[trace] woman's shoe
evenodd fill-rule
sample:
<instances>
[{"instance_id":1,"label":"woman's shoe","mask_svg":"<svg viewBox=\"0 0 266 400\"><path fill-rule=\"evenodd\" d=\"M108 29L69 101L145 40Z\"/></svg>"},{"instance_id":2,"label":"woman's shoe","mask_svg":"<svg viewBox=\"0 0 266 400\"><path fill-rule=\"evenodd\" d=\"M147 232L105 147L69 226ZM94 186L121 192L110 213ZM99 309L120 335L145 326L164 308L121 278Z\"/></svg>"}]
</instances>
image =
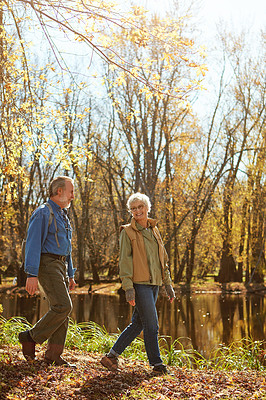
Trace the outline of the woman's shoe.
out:
<instances>
[{"instance_id":1,"label":"woman's shoe","mask_svg":"<svg viewBox=\"0 0 266 400\"><path fill-rule=\"evenodd\" d=\"M100 362L104 367L113 372L117 371L118 367L118 358L114 356L112 357L105 355L100 361Z\"/></svg>"}]
</instances>

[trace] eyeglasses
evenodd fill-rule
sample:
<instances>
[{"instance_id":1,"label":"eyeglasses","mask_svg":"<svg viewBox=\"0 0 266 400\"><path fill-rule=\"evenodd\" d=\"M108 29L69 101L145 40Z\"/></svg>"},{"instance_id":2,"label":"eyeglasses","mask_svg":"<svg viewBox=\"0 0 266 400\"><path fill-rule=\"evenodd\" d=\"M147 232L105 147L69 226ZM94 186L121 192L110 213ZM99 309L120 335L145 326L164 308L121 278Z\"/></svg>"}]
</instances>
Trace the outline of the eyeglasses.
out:
<instances>
[{"instance_id":1,"label":"eyeglasses","mask_svg":"<svg viewBox=\"0 0 266 400\"><path fill-rule=\"evenodd\" d=\"M133 207L131 208L131 212L133 212L133 213L137 211L141 211L144 207L143 203L142 205L140 205L137 207Z\"/></svg>"}]
</instances>

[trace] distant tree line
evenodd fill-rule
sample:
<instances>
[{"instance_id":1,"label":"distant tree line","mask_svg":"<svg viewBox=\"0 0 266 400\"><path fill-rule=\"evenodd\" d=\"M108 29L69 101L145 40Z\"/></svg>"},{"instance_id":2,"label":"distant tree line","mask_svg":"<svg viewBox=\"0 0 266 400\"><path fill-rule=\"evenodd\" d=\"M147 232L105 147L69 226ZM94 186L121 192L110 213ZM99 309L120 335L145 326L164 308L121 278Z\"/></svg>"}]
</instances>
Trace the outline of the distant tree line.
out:
<instances>
[{"instance_id":1,"label":"distant tree line","mask_svg":"<svg viewBox=\"0 0 266 400\"><path fill-rule=\"evenodd\" d=\"M119 225L130 221L125 202L132 192L141 191L150 197L152 204L151 217L157 218L169 256L169 264L174 282L187 282L213 274L219 282L263 282L265 271L265 173L266 141L265 118L265 75L264 70L265 48L262 37L257 39L257 48L251 52L245 35L234 37L228 33L220 34L220 45L215 88L211 92L205 118L200 120L195 108L188 101L192 93L196 95L206 70L193 40L193 30L189 24L179 23L178 16L162 20L139 15L141 27L137 33L130 27L126 37L124 27L118 27L112 33L112 39L116 44L116 51L132 68L122 69L110 59L98 62L103 85L95 77L93 89L91 81L70 75L65 76L54 61L33 61L33 55L24 41L27 17L17 18L3 4L0 10L0 116L0 277L19 275L19 284L23 284L24 277L20 270L20 247L32 211L46 200L50 181L58 174L70 175L75 181L76 199L71 206L70 215L74 229L73 248L74 263L78 269L78 280L80 287L90 278L96 283L103 279L113 279L118 277L119 237ZM177 51L172 48L172 40L179 42ZM152 37L146 37L145 32L152 32ZM164 43L169 43L167 52Z\"/></svg>"}]
</instances>

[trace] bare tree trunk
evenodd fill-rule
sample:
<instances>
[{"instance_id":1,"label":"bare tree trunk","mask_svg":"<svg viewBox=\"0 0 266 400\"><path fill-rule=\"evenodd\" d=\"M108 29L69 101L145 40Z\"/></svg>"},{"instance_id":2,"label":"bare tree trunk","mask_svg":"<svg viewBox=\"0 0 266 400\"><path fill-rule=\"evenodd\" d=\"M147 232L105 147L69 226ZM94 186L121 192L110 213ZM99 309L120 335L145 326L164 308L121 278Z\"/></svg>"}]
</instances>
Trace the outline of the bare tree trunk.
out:
<instances>
[{"instance_id":1,"label":"bare tree trunk","mask_svg":"<svg viewBox=\"0 0 266 400\"><path fill-rule=\"evenodd\" d=\"M171 231L170 222L171 204L170 183L170 145L169 141L170 141L169 135L167 131L167 127L165 127L165 138L166 142L165 149L165 202L164 206L165 210L165 217L166 235L165 240L166 242L165 246L167 253L169 257L169 267L171 271L171 240L167 241Z\"/></svg>"},{"instance_id":2,"label":"bare tree trunk","mask_svg":"<svg viewBox=\"0 0 266 400\"><path fill-rule=\"evenodd\" d=\"M239 248L239 255L240 261L238 262L237 279L238 283L243 281L243 276L244 256L244 250L246 234L246 221L247 217L248 201L246 197L245 199L242 207L241 218L241 230Z\"/></svg>"},{"instance_id":3,"label":"bare tree trunk","mask_svg":"<svg viewBox=\"0 0 266 400\"><path fill-rule=\"evenodd\" d=\"M174 230L174 248L173 267L173 281L176 282L177 282L178 267L178 265L180 269L180 260L178 248L177 232L178 231ZM175 199L174 197L172 201L173 202L172 215L174 228L176 225L176 204Z\"/></svg>"},{"instance_id":4,"label":"bare tree trunk","mask_svg":"<svg viewBox=\"0 0 266 400\"><path fill-rule=\"evenodd\" d=\"M250 263L249 258L250 250L251 232L251 214L250 207L248 207L247 216L248 225L247 228L247 236L246 255L246 270L245 279L245 283L248 283L250 279Z\"/></svg>"},{"instance_id":5,"label":"bare tree trunk","mask_svg":"<svg viewBox=\"0 0 266 400\"><path fill-rule=\"evenodd\" d=\"M266 199L266 183L262 184L263 167L266 157L264 148L258 155L256 176L255 180L255 184L253 196L252 207L252 231L251 254L252 281L259 283L264 283L264 275L263 273L265 265L265 246L266 224Z\"/></svg>"},{"instance_id":6,"label":"bare tree trunk","mask_svg":"<svg viewBox=\"0 0 266 400\"><path fill-rule=\"evenodd\" d=\"M224 191L223 208L223 212L224 226L222 254L220 262L220 270L218 276L218 281L222 283L235 281L237 277L236 268L236 264L234 258L233 258L231 241L232 235L232 205L231 207L234 182L234 174L231 169L228 177L226 182Z\"/></svg>"},{"instance_id":7,"label":"bare tree trunk","mask_svg":"<svg viewBox=\"0 0 266 400\"><path fill-rule=\"evenodd\" d=\"M188 263L189 255L189 247L187 244L186 248L185 252L184 252L180 266L180 267L177 274L176 279L174 282L177 283L181 281L182 280L182 276L186 265Z\"/></svg>"}]
</instances>

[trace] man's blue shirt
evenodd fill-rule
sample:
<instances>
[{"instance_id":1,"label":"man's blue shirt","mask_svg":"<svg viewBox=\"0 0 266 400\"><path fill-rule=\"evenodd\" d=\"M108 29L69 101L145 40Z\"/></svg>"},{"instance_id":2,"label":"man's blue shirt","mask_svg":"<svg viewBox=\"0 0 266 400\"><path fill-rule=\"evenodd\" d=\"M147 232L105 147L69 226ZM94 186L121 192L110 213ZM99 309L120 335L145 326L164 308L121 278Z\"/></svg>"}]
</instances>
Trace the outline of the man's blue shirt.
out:
<instances>
[{"instance_id":1,"label":"man's blue shirt","mask_svg":"<svg viewBox=\"0 0 266 400\"><path fill-rule=\"evenodd\" d=\"M55 235L56 231L53 217L51 225L48 228L50 212L48 206L42 205L35 210L30 218L26 243L25 252L25 272L34 276L38 276L41 253L49 253L67 256L68 272L69 277L73 278L76 269L73 268L71 253L71 247L72 229L68 217L63 209L50 199L48 201L52 208L56 219L58 240L60 247L58 247Z\"/></svg>"}]
</instances>

